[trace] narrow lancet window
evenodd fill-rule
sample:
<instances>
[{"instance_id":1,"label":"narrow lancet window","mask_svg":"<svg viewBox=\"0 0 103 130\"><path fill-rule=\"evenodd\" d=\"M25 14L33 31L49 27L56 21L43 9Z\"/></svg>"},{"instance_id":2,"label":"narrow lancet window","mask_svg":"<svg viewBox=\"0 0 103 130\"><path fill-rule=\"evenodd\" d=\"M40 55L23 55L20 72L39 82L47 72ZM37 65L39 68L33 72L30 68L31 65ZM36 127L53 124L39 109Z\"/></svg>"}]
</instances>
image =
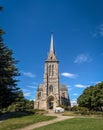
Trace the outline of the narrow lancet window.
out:
<instances>
[{"instance_id":1,"label":"narrow lancet window","mask_svg":"<svg viewBox=\"0 0 103 130\"><path fill-rule=\"evenodd\" d=\"M51 65L49 65L49 77L51 74Z\"/></svg>"},{"instance_id":2,"label":"narrow lancet window","mask_svg":"<svg viewBox=\"0 0 103 130\"><path fill-rule=\"evenodd\" d=\"M49 93L53 92L53 86L51 84L49 87Z\"/></svg>"},{"instance_id":3,"label":"narrow lancet window","mask_svg":"<svg viewBox=\"0 0 103 130\"><path fill-rule=\"evenodd\" d=\"M54 74L54 65L52 65L52 77Z\"/></svg>"}]
</instances>

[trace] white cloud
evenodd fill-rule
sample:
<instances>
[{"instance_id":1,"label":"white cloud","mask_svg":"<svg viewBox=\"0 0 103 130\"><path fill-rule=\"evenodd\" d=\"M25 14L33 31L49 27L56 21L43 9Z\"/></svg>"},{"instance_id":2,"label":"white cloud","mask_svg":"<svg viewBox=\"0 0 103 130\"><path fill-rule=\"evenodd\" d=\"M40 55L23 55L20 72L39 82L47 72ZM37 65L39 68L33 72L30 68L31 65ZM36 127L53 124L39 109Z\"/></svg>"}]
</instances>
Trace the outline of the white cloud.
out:
<instances>
[{"instance_id":1,"label":"white cloud","mask_svg":"<svg viewBox=\"0 0 103 130\"><path fill-rule=\"evenodd\" d=\"M37 88L37 86L33 86L30 85L26 87L30 88Z\"/></svg>"},{"instance_id":2,"label":"white cloud","mask_svg":"<svg viewBox=\"0 0 103 130\"><path fill-rule=\"evenodd\" d=\"M67 85L68 90L71 91L73 88L69 85Z\"/></svg>"},{"instance_id":3,"label":"white cloud","mask_svg":"<svg viewBox=\"0 0 103 130\"><path fill-rule=\"evenodd\" d=\"M77 99L72 99L71 102L71 107L76 106L78 106L77 101Z\"/></svg>"},{"instance_id":4,"label":"white cloud","mask_svg":"<svg viewBox=\"0 0 103 130\"><path fill-rule=\"evenodd\" d=\"M22 88L23 92L28 92L30 90L23 88L23 90Z\"/></svg>"},{"instance_id":5,"label":"white cloud","mask_svg":"<svg viewBox=\"0 0 103 130\"><path fill-rule=\"evenodd\" d=\"M75 98L70 101L72 102L77 102L77 99Z\"/></svg>"},{"instance_id":6,"label":"white cloud","mask_svg":"<svg viewBox=\"0 0 103 130\"><path fill-rule=\"evenodd\" d=\"M96 38L100 36L101 37L103 37L103 24L98 25L95 29L94 32L91 33L93 37L97 37Z\"/></svg>"},{"instance_id":7,"label":"white cloud","mask_svg":"<svg viewBox=\"0 0 103 130\"><path fill-rule=\"evenodd\" d=\"M89 85L78 84L75 84L75 87L80 88L85 88Z\"/></svg>"},{"instance_id":8,"label":"white cloud","mask_svg":"<svg viewBox=\"0 0 103 130\"><path fill-rule=\"evenodd\" d=\"M93 81L89 82L93 84L94 85L95 85L102 82L103 81L98 81L94 82Z\"/></svg>"},{"instance_id":9,"label":"white cloud","mask_svg":"<svg viewBox=\"0 0 103 130\"><path fill-rule=\"evenodd\" d=\"M77 96L78 96L78 93L75 93L72 95Z\"/></svg>"},{"instance_id":10,"label":"white cloud","mask_svg":"<svg viewBox=\"0 0 103 130\"><path fill-rule=\"evenodd\" d=\"M35 76L33 73L29 72L23 72L23 75L31 78L34 78Z\"/></svg>"},{"instance_id":11,"label":"white cloud","mask_svg":"<svg viewBox=\"0 0 103 130\"><path fill-rule=\"evenodd\" d=\"M30 96L30 92L24 92L24 96L27 96L25 97Z\"/></svg>"},{"instance_id":12,"label":"white cloud","mask_svg":"<svg viewBox=\"0 0 103 130\"><path fill-rule=\"evenodd\" d=\"M90 56L86 54L81 54L79 55L75 58L74 63L81 64L86 62L90 62L91 60Z\"/></svg>"},{"instance_id":13,"label":"white cloud","mask_svg":"<svg viewBox=\"0 0 103 130\"><path fill-rule=\"evenodd\" d=\"M70 73L66 72L64 72L60 74L62 75L62 76L70 78L76 78L78 76L75 74Z\"/></svg>"}]
</instances>

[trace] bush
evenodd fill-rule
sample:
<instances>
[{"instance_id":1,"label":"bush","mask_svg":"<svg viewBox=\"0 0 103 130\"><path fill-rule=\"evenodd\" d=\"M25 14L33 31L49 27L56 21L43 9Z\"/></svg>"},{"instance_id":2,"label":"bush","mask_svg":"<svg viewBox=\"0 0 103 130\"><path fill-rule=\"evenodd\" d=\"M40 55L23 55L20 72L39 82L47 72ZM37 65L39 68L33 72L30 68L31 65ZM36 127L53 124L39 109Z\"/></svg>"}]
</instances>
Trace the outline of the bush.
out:
<instances>
[{"instance_id":1,"label":"bush","mask_svg":"<svg viewBox=\"0 0 103 130\"><path fill-rule=\"evenodd\" d=\"M74 106L73 108L72 106L72 111L75 111L76 114L87 115L89 115L89 111L88 108L76 106Z\"/></svg>"},{"instance_id":2,"label":"bush","mask_svg":"<svg viewBox=\"0 0 103 130\"><path fill-rule=\"evenodd\" d=\"M33 110L35 114L42 115L48 112L43 109L35 109Z\"/></svg>"}]
</instances>

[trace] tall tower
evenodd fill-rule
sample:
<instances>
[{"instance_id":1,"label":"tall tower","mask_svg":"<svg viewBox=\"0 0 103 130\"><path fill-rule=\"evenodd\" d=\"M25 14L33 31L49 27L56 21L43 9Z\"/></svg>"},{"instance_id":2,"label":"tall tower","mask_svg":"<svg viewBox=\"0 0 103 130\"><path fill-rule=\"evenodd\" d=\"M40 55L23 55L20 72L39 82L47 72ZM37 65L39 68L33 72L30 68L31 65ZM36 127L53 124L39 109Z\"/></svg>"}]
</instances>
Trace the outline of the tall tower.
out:
<instances>
[{"instance_id":1,"label":"tall tower","mask_svg":"<svg viewBox=\"0 0 103 130\"><path fill-rule=\"evenodd\" d=\"M45 62L44 77L44 88L46 92L46 96L48 104L47 102L47 108L54 107L58 106L60 101L59 100L59 75L58 64L59 62L56 57L54 46L53 35L51 35L50 50L47 58Z\"/></svg>"},{"instance_id":2,"label":"tall tower","mask_svg":"<svg viewBox=\"0 0 103 130\"><path fill-rule=\"evenodd\" d=\"M68 93L68 89L66 85L64 84L60 84L59 77L59 71L58 67L59 61L57 59L55 52L54 46L53 35L51 35L50 48L47 59L45 60L44 75L44 82L43 84L39 84L37 90L36 97L34 105L35 110L36 109L45 109L45 110L50 109L54 109L57 107L55 106L63 105L68 107L69 105L70 107L70 102Z\"/></svg>"}]
</instances>

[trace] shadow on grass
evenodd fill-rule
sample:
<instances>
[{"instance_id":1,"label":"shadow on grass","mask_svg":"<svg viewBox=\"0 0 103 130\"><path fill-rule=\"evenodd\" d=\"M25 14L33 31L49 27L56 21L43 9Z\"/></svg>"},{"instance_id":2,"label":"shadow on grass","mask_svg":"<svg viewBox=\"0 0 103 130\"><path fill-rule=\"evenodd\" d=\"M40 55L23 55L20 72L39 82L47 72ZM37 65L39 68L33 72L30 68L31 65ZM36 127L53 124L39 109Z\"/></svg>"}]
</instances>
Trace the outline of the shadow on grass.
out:
<instances>
[{"instance_id":1,"label":"shadow on grass","mask_svg":"<svg viewBox=\"0 0 103 130\"><path fill-rule=\"evenodd\" d=\"M30 115L31 115L35 114L29 111L18 111L16 112L7 112L3 114L0 115L0 121L1 121L13 118L17 118Z\"/></svg>"}]
</instances>

